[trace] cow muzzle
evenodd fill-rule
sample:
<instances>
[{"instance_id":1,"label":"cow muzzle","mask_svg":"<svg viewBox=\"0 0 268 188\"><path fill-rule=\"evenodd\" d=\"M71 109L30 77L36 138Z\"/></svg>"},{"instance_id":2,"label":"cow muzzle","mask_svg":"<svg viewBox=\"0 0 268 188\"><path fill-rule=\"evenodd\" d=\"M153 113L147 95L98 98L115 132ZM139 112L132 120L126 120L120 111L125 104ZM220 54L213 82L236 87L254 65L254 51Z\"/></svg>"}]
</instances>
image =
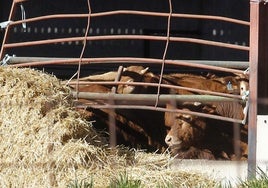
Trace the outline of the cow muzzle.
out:
<instances>
[{"instance_id":1,"label":"cow muzzle","mask_svg":"<svg viewBox=\"0 0 268 188\"><path fill-rule=\"evenodd\" d=\"M175 139L174 136L168 134L165 139L165 142L169 147L178 146L182 144L182 141L179 139Z\"/></svg>"}]
</instances>

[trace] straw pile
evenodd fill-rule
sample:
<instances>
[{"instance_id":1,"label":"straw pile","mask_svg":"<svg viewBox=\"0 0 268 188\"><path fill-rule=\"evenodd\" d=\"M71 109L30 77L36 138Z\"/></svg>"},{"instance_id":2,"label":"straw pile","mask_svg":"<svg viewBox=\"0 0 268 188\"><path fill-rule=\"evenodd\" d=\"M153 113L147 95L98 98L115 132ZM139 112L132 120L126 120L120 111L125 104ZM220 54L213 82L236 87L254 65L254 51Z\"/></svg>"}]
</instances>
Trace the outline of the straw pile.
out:
<instances>
[{"instance_id":1,"label":"straw pile","mask_svg":"<svg viewBox=\"0 0 268 188\"><path fill-rule=\"evenodd\" d=\"M152 187L170 185L174 185L174 187L191 187L214 186L214 181L210 180L204 180L203 176L195 174L190 174L183 172L173 171L169 167L170 158L168 154L150 154L121 147L113 148L108 148L104 138L97 133L90 122L86 122L72 107L72 100L70 90L66 87L62 86L57 78L39 71L28 69L20 69L4 67L0 67L0 102L1 106L0 113L0 187L66 187L75 180L81 180L86 179L89 183L92 178L95 187L107 187L112 180L118 177L119 173L126 172L130 178L141 181L142 187Z\"/></svg>"}]
</instances>

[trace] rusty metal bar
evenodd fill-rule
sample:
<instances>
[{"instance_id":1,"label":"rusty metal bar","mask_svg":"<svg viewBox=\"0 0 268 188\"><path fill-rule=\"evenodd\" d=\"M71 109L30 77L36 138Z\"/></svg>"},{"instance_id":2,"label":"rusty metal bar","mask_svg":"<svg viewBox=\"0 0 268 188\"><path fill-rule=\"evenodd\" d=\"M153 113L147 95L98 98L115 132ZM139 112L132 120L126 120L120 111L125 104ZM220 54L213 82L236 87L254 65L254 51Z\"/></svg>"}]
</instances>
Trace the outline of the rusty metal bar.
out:
<instances>
[{"instance_id":1,"label":"rusty metal bar","mask_svg":"<svg viewBox=\"0 0 268 188\"><path fill-rule=\"evenodd\" d=\"M167 21L167 27L166 42L164 51L162 57L162 61L160 73L158 86L157 89L157 96L161 95L160 94L161 84L163 77L163 76L165 65L166 56L170 41L170 31L171 19L173 10L172 5L172 1L170 0L168 0L169 4L169 15ZM155 102L155 106L159 105L158 104L158 96Z\"/></svg>"},{"instance_id":2,"label":"rusty metal bar","mask_svg":"<svg viewBox=\"0 0 268 188\"><path fill-rule=\"evenodd\" d=\"M79 85L79 81L81 68L82 59L84 54L87 43L86 41L87 41L86 37L87 37L89 31L91 18L91 8L89 0L87 0L88 14L87 24L84 36L83 45L83 47L80 54L78 65L77 76L77 80L76 89L78 90Z\"/></svg>"},{"instance_id":3,"label":"rusty metal bar","mask_svg":"<svg viewBox=\"0 0 268 188\"><path fill-rule=\"evenodd\" d=\"M249 47L240 45L232 44L221 42L212 41L208 40L192 38L184 37L169 37L170 42L186 42L199 44L206 45L229 48L238 50L249 51ZM167 37L163 36L143 35L104 35L102 36L89 36L88 35L87 40L91 41L100 40L147 40L166 41ZM58 43L65 42L84 41L85 37L71 37L67 38L61 38L53 39L41 40L33 41L25 42L27 41L22 42L3 44L4 48L13 48L31 46L39 45L52 44Z\"/></svg>"},{"instance_id":4,"label":"rusty metal bar","mask_svg":"<svg viewBox=\"0 0 268 188\"><path fill-rule=\"evenodd\" d=\"M209 95L214 95L218 96L227 97L235 99L242 99L242 96L225 93L216 92L199 89L192 88L179 86L166 84L160 84L160 85L162 88L177 89L185 90L194 92L199 93L201 93ZM158 83L152 83L134 82L112 82L106 81L90 82L80 81L79 84L82 85L98 84L103 85L117 85L122 84L138 86L145 86L158 87ZM72 85L77 83L76 82L69 82L68 85Z\"/></svg>"},{"instance_id":5,"label":"rusty metal bar","mask_svg":"<svg viewBox=\"0 0 268 188\"><path fill-rule=\"evenodd\" d=\"M256 155L257 147L257 138L258 134L257 129L257 116L263 114L268 114L268 105L259 103L258 98L268 98L268 77L267 73L268 67L268 52L267 54L268 46L268 39L267 34L268 30L268 26L267 22L268 18L268 4L264 1L251 0L250 3L250 74L249 81L250 87L249 104L250 102L249 111L249 119L248 142L249 153L248 156L248 178L250 179L255 178L256 174L257 165L256 163L257 159Z\"/></svg>"},{"instance_id":6,"label":"rusty metal bar","mask_svg":"<svg viewBox=\"0 0 268 188\"><path fill-rule=\"evenodd\" d=\"M93 108L99 108L101 109L106 108L111 109L109 108L116 109L132 109L153 110L165 112L169 111L170 112L174 112L184 113L192 115L220 120L225 121L242 124L244 123L243 120L240 120L221 116L196 112L185 110L180 110L178 109L174 110L153 106L158 97L158 104L163 106L164 105L172 100L180 103L185 102L202 102L203 104L207 104L215 102L235 102L239 101L238 99L223 97L216 96L200 95L164 95L162 94L158 96L157 94L122 94L104 93L100 93L78 92L80 93L73 92L74 97L85 99L94 100L98 101L102 100L108 102L111 98L114 100L114 104L107 104L103 105L95 104L85 105ZM151 106L144 106L149 105Z\"/></svg>"},{"instance_id":7,"label":"rusty metal bar","mask_svg":"<svg viewBox=\"0 0 268 188\"><path fill-rule=\"evenodd\" d=\"M226 61L206 60L173 60L180 62L180 61L184 61L190 64L198 64L211 65L218 66L226 68L241 69L245 69L249 67L249 62L245 61ZM65 58L45 57L16 57L18 56L13 57L11 56L8 62L10 65L15 64L19 64L35 62L57 61L59 60L63 62L65 62L69 60L73 60L75 61L78 59L76 58ZM130 60L125 59L125 63L132 63L132 61ZM103 64L107 63L107 60L103 61L99 61L99 63L103 63ZM116 63L116 60L110 60L115 63ZM93 65L96 62L92 62ZM139 62L142 63L146 63L144 62Z\"/></svg>"},{"instance_id":8,"label":"rusty metal bar","mask_svg":"<svg viewBox=\"0 0 268 188\"><path fill-rule=\"evenodd\" d=\"M123 70L123 66L119 66L117 73L117 75L114 81L115 82L119 82L120 81ZM117 90L117 86L119 85L116 85L112 87L111 92L112 93L114 93L115 94Z\"/></svg>"},{"instance_id":9,"label":"rusty metal bar","mask_svg":"<svg viewBox=\"0 0 268 188\"><path fill-rule=\"evenodd\" d=\"M88 107L100 109L112 109L110 108L117 109L132 109L149 110L165 112L182 113L197 116L201 117L214 119L218 120L225 121L242 124L242 120L225 117L217 115L209 114L202 113L198 112L191 111L179 109L169 109L160 107L150 106L131 105L111 105L107 104L103 105L97 105L94 104L86 106ZM85 107L84 105L83 108Z\"/></svg>"},{"instance_id":10,"label":"rusty metal bar","mask_svg":"<svg viewBox=\"0 0 268 188\"><path fill-rule=\"evenodd\" d=\"M184 14L172 13L172 17L177 18L198 19L212 20L223 21L242 25L249 26L249 22L247 21L220 16L206 15L188 14ZM91 16L92 18L97 17L109 16L114 15L120 15L124 14L131 15L154 16L163 17L168 17L170 13L155 12L145 11L125 10L117 10L115 11L109 11L96 13L92 13ZM53 14L55 15L38 16L40 17L30 18L26 19L22 21L15 21L10 24L13 25L17 25L22 23L23 22L27 22L25 23L40 21L50 19L57 19L62 18L60 19L69 18L87 18L89 14Z\"/></svg>"},{"instance_id":11,"label":"rusty metal bar","mask_svg":"<svg viewBox=\"0 0 268 188\"><path fill-rule=\"evenodd\" d=\"M108 113L109 115L109 142L111 147L115 147L117 142L116 141L116 123L114 113L115 115L115 110L112 108L110 108ZM121 75L123 70L123 66L119 66L117 73L117 75L115 79L115 82L117 82L121 79ZM109 95L108 97L108 101L109 105L115 105L115 102L114 95ZM115 94L117 90L117 87L115 86L113 86L111 90L111 94Z\"/></svg>"},{"instance_id":12,"label":"rusty metal bar","mask_svg":"<svg viewBox=\"0 0 268 188\"><path fill-rule=\"evenodd\" d=\"M259 10L260 6L259 2L253 1L251 1L250 4L250 80L249 78L250 90L249 100L250 106L249 105L249 110L248 137L248 179L250 179L255 178L256 174L256 145L257 133L256 129L257 123L257 98L258 76L258 66L259 58L258 54L259 50L259 39L260 35L259 30L259 20L260 14Z\"/></svg>"},{"instance_id":13,"label":"rusty metal bar","mask_svg":"<svg viewBox=\"0 0 268 188\"><path fill-rule=\"evenodd\" d=\"M248 179L252 179L256 177L256 145L257 133L256 129L257 119L257 84L258 84L257 80L258 58L258 48L259 26L259 3L257 2L251 1L250 4L250 75L251 75L249 80L250 90L249 100L250 104L249 108L248 129Z\"/></svg>"},{"instance_id":14,"label":"rusty metal bar","mask_svg":"<svg viewBox=\"0 0 268 188\"><path fill-rule=\"evenodd\" d=\"M83 58L82 61L83 64L88 64L109 63L113 63L111 64L118 63L135 63L142 64L147 63L156 64L160 64L162 63L162 59L147 58L125 57L111 57L107 58ZM186 61L170 60L165 59L165 64L190 67L206 69L231 73L244 74L244 71L216 66L207 65L203 64L192 64ZM44 65L63 64L61 65L68 64L75 64L80 61L79 60L78 58L74 58L72 59L54 60L48 61L34 62L11 65L9 66L16 67L39 66Z\"/></svg>"}]
</instances>

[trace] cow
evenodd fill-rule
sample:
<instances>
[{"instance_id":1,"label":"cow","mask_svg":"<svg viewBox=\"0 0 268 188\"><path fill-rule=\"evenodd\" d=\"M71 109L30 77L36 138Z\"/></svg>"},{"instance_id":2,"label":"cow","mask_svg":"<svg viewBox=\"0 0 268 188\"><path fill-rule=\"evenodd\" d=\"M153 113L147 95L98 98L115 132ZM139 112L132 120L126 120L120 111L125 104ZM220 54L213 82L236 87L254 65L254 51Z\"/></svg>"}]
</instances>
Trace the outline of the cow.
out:
<instances>
[{"instance_id":1,"label":"cow","mask_svg":"<svg viewBox=\"0 0 268 188\"><path fill-rule=\"evenodd\" d=\"M214 146L218 143L213 144L217 139L213 137L213 128L218 126L210 126L215 124L219 124L218 122L214 123L209 119L186 114L172 113L164 113L152 111L138 110L119 110L111 111L107 109L101 109L85 108L84 112L89 120L96 120L95 127L106 130L109 125L108 118L108 114L112 114L116 123L117 138L119 138L119 144L122 143L132 147L148 148L152 151L156 150L163 151L168 147L176 155L181 158L204 158L208 159L223 158L227 159L231 158L228 150L223 148L222 155ZM239 93L239 89L238 82L232 76L224 77L218 77L215 75L199 76L201 75L172 73L163 75L162 83L187 87L190 86L199 89L218 91L226 93ZM131 66L123 69L120 80L126 82L136 82L159 83L160 76L152 73L149 69L141 66ZM181 108L198 112L211 113L223 115L225 107L220 108L220 104L215 104L206 105L199 103L188 103L177 104ZM149 93L153 94L157 93L157 88L149 86L135 86L126 84L124 85L120 84L115 92L121 94ZM80 85L79 91L99 93L107 93L112 92L112 86L92 84ZM118 73L115 70L104 74L85 77L80 79L82 81L112 81L116 79ZM161 94L173 93L178 94L198 94L200 93L178 89L165 89L161 88ZM93 101L79 99L82 104L91 103ZM180 138L184 141L182 145L176 143L176 139ZM176 108L176 105L167 104L165 108ZM170 129L166 134L166 128ZM221 135L223 141L225 135ZM228 131L228 136L232 134ZM175 134L179 132L181 136ZM184 127L184 131L180 130ZM164 123L167 127L163 126ZM227 126L221 126L224 128Z\"/></svg>"},{"instance_id":2,"label":"cow","mask_svg":"<svg viewBox=\"0 0 268 188\"><path fill-rule=\"evenodd\" d=\"M166 135L165 140L166 144L168 145L171 150L172 154L180 158L201 158L205 157L207 159L214 159L214 155L209 152L208 151L208 155L200 156L202 149L194 149L197 148L201 148L200 144L203 140L205 135L204 134L206 127L206 123L203 118L199 118L199 117L181 113L165 112L165 126L169 128L168 134ZM166 107L168 109L174 109L175 107L171 104L167 104ZM191 110L188 104L186 109L185 107L184 110ZM195 105L191 106L195 108Z\"/></svg>"},{"instance_id":3,"label":"cow","mask_svg":"<svg viewBox=\"0 0 268 188\"><path fill-rule=\"evenodd\" d=\"M165 112L165 124L169 129L169 130L165 138L165 142L170 148L173 154L182 157L182 153L187 152L189 148L198 148L198 150L209 150L213 153L215 158L229 159L234 158L232 152L234 150L232 141L234 143L233 134L233 124L231 123L225 122L218 120L201 117L187 114L179 113ZM234 111L235 116L229 116L235 118L239 116L239 119L244 117L240 116L243 112L243 108L241 104L236 102L227 102L225 103L219 103L219 105L215 104L215 110L213 114L221 115L222 116L231 114L230 111ZM243 132L243 141L239 141L241 146L247 143L246 136L245 132ZM244 158L247 154L247 148L243 147L240 151ZM202 109L197 111L206 113L208 108L206 104ZM186 110L193 110L193 107L189 107L188 103ZM213 159L212 155L208 156L207 154L207 159ZM175 108L169 104L166 108ZM213 108L208 111L211 113ZM190 158L196 157L195 155ZM240 131L245 131L244 127L244 129ZM225 153L232 153L228 154Z\"/></svg>"},{"instance_id":4,"label":"cow","mask_svg":"<svg viewBox=\"0 0 268 188\"><path fill-rule=\"evenodd\" d=\"M224 76L220 77L215 75L216 74L208 74L205 76L192 74L178 73L174 73L172 74L164 75L164 77L165 81L169 82L174 85L193 88L195 89L199 89L213 91L217 92L235 94L239 94L240 90L241 76ZM178 89L174 89L172 93L181 94L200 94L195 92L184 90ZM243 79L245 85L246 83L246 78L245 80Z\"/></svg>"},{"instance_id":5,"label":"cow","mask_svg":"<svg viewBox=\"0 0 268 188\"><path fill-rule=\"evenodd\" d=\"M173 155L175 155L180 158L196 158L215 159L213 158L222 159L245 159L247 154L247 133L246 126L242 127L240 131L241 133L241 140L234 140L234 135L233 127L238 125L234 125L231 123L221 121L187 114L167 112L165 114L165 126L169 129L165 138L165 142L169 147ZM240 94L244 93L248 86L246 79L242 82L238 81L233 77L216 78L215 76L208 78L193 75L189 76L189 80L187 80L188 75L181 75L175 74L176 80L170 74L168 80L175 80L177 84L186 87L195 86L199 89L218 91L226 93L231 93ZM192 103L187 102L180 104L176 104L172 103L167 104L167 109L171 109L178 108L191 111L194 111L223 116L238 119L243 119L245 115L243 109L243 105L239 102L211 102L210 104ZM193 92L176 90L175 92L179 94L193 94ZM235 143L242 150L234 153L233 143ZM232 84L232 87L228 87L228 84ZM242 156L238 156L240 152Z\"/></svg>"},{"instance_id":6,"label":"cow","mask_svg":"<svg viewBox=\"0 0 268 188\"><path fill-rule=\"evenodd\" d=\"M164 151L166 146L165 145L164 138L166 133L166 129L163 125L164 119L163 113L159 112L142 110L128 110L118 109L114 110L106 109L96 109L89 107L90 105L101 101L95 101L84 99L80 99L75 102L75 105L81 107L77 110L89 121L95 120L94 125L98 130L107 130L109 126L109 115L113 116L116 126L117 138L119 144L124 144L129 146L143 149L146 148L151 151L159 150L160 151ZM157 93L157 88L149 86L138 86L128 85L127 83L134 82L150 82L159 83L159 77L148 70L150 69L142 66L130 66L125 68L124 68L120 77L120 82L127 82L124 84L120 84L115 91L115 93L122 94L151 93ZM114 81L118 75L117 71L112 71L103 74L93 75L81 78L80 81L88 81L90 83L85 85L80 85L77 90L80 92L108 93L112 93L112 86L96 84L91 84L90 81Z\"/></svg>"},{"instance_id":7,"label":"cow","mask_svg":"<svg viewBox=\"0 0 268 188\"><path fill-rule=\"evenodd\" d=\"M129 82L141 82L145 74L148 71L149 67L145 68L142 66L128 66L130 67L123 68L122 73L116 71L112 71L105 73L97 75L92 75L78 79L81 81L115 81L118 76L118 74L122 74L119 77L119 81L128 83ZM81 86L78 91L95 92L93 91L104 93L112 92L108 90L111 90L112 86L95 85L89 84L91 85ZM139 88L131 85L124 84L122 85L118 85L116 92L116 93L125 94L136 93L139 91L135 91ZM100 87L99 89L94 87Z\"/></svg>"}]
</instances>

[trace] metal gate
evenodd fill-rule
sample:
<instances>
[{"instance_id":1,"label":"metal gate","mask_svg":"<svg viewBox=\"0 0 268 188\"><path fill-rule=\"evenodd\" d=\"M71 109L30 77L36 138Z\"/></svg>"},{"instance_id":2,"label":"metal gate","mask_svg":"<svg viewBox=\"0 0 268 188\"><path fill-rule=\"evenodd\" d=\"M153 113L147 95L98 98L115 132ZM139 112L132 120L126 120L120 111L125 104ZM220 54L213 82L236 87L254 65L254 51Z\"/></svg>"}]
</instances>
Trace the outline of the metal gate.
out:
<instances>
[{"instance_id":1,"label":"metal gate","mask_svg":"<svg viewBox=\"0 0 268 188\"><path fill-rule=\"evenodd\" d=\"M209 1L157 1L128 2L122 1L79 1L69 0L64 2L60 1L47 2L39 1L28 1L19 0L13 1L9 21L3 27L7 26L2 46L1 53L2 64L19 67L26 66L37 67L44 66L57 73L57 68L61 67L65 72L61 76L69 76L77 73L78 78L91 72L115 69L120 65L139 64L151 66L154 71L159 73L161 79L164 71L176 71L176 67L180 67L184 70L191 71L214 71L227 73L248 74L245 70L249 65L249 43L248 39L250 22L243 20L248 20L249 5L247 1L223 1L219 2ZM242 96L215 92L199 91L205 94L220 96L209 100L228 101L233 100L247 100L247 96ZM157 104L161 100L159 91L149 98L154 98L154 104L148 105L131 106L135 108L166 111ZM116 85L123 84L133 85L146 84L156 87L180 87L178 86L166 86L160 82L156 84L150 83L123 83L117 81L103 84L112 84ZM96 106L96 108L131 108L130 105L119 106L111 105L105 106ZM239 12L229 7L239 7L245 11L236 17ZM242 120L224 119L228 121L242 123ZM104 100L110 100L111 95L103 95ZM114 93L113 98L124 97ZM81 97L83 93L78 93L74 96ZM225 14L231 15L235 18L225 17ZM179 112L189 113L182 110L173 110ZM180 88L188 90L193 90L193 88ZM95 97L87 94L86 98ZM177 100L184 100L181 95ZM84 83L77 80L78 85ZM199 100L201 101L208 100L207 98ZM215 6L217 9L211 8Z\"/></svg>"}]
</instances>

